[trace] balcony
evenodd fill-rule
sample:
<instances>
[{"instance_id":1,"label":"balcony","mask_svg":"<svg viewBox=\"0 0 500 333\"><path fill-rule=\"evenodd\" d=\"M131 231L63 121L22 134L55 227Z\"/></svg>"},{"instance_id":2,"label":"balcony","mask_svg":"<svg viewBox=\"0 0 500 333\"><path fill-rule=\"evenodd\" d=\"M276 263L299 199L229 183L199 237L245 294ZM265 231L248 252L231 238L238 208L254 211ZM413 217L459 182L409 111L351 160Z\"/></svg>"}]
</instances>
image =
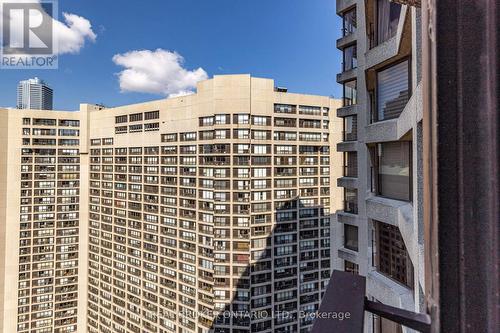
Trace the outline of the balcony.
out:
<instances>
[{"instance_id":1,"label":"balcony","mask_svg":"<svg viewBox=\"0 0 500 333\"><path fill-rule=\"evenodd\" d=\"M355 115L358 113L358 105L356 104L346 104L348 105L343 104L345 105L337 109L337 117L344 117L348 116Z\"/></svg>"},{"instance_id":2,"label":"balcony","mask_svg":"<svg viewBox=\"0 0 500 333\"><path fill-rule=\"evenodd\" d=\"M379 64L383 63L391 58L397 56L400 50L404 34L410 33L411 26L410 25L410 19L407 19L409 11L407 7L402 7L398 19L386 24L384 29L378 29L384 32L384 36L377 36L375 33L375 27L373 21L370 21L376 19L371 17L367 23L368 29L368 36L370 49L366 54L366 68L370 68Z\"/></svg>"},{"instance_id":3,"label":"balcony","mask_svg":"<svg viewBox=\"0 0 500 333\"><path fill-rule=\"evenodd\" d=\"M345 11L350 8L355 6L356 4L356 0L336 0L336 11L339 16L341 13L341 12Z\"/></svg>"},{"instance_id":4,"label":"balcony","mask_svg":"<svg viewBox=\"0 0 500 333\"><path fill-rule=\"evenodd\" d=\"M358 147L358 142L356 141L344 141L346 142L341 142L337 144L337 152L352 152L357 151Z\"/></svg>"},{"instance_id":5,"label":"balcony","mask_svg":"<svg viewBox=\"0 0 500 333\"><path fill-rule=\"evenodd\" d=\"M352 177L344 176L345 177L338 178L337 181L337 185L338 187L351 188L357 188L358 186L358 180L356 177Z\"/></svg>"},{"instance_id":6,"label":"balcony","mask_svg":"<svg viewBox=\"0 0 500 333\"><path fill-rule=\"evenodd\" d=\"M422 87L420 83L402 111L397 118L384 121L375 122L365 127L365 132L366 142L369 143L393 141L399 140L412 129L413 124L417 123L422 120L422 108L418 106L418 101L422 100Z\"/></svg>"},{"instance_id":7,"label":"balcony","mask_svg":"<svg viewBox=\"0 0 500 333\"><path fill-rule=\"evenodd\" d=\"M341 30L341 37L336 42L336 46L338 49L342 49L348 45L353 43L357 40L356 17L356 8L351 10L347 11L343 14L343 23L344 27Z\"/></svg>"},{"instance_id":8,"label":"balcony","mask_svg":"<svg viewBox=\"0 0 500 333\"><path fill-rule=\"evenodd\" d=\"M379 301L385 304L410 311L415 311L415 306L413 296L413 291L401 284L377 271L372 271L368 274L367 285L367 292Z\"/></svg>"},{"instance_id":9,"label":"balcony","mask_svg":"<svg viewBox=\"0 0 500 333\"><path fill-rule=\"evenodd\" d=\"M322 333L339 332L360 333L364 332L364 325L365 311L375 314L380 317L405 326L412 331L430 332L431 326L431 318L426 314L416 313L412 298L408 293L394 285L390 285L390 281L386 281L375 272L369 273L368 278L358 275L354 275L348 272L334 271L322 300L318 313L323 314L315 320L311 333ZM365 295L374 291L376 302L367 299ZM343 320L346 314L350 315L347 320ZM384 292L389 297L383 296Z\"/></svg>"},{"instance_id":10,"label":"balcony","mask_svg":"<svg viewBox=\"0 0 500 333\"><path fill-rule=\"evenodd\" d=\"M337 74L337 75L336 79L338 83L341 83L355 79L357 76L357 68L349 68L351 69L346 69L341 72L342 73Z\"/></svg>"}]
</instances>

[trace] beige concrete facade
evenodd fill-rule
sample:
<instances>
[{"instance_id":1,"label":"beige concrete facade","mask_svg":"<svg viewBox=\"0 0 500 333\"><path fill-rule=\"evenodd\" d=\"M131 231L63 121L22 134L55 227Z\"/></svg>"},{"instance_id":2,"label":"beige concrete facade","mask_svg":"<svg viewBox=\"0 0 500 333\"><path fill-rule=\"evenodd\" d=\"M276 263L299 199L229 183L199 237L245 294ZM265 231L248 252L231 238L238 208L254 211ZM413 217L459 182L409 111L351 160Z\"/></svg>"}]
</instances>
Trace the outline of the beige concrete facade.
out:
<instances>
[{"instance_id":1,"label":"beige concrete facade","mask_svg":"<svg viewBox=\"0 0 500 333\"><path fill-rule=\"evenodd\" d=\"M80 191L83 179L80 175L80 155L85 154L86 143L80 139L86 137L80 126L83 121L80 113L19 110L0 110L1 143L0 154L0 214L1 222L0 243L2 247L0 261L2 265L0 271L0 332L65 332L76 331L77 318L78 284L85 281L85 263L79 253L79 235L82 230L79 213L81 204Z\"/></svg>"},{"instance_id":2,"label":"beige concrete facade","mask_svg":"<svg viewBox=\"0 0 500 333\"><path fill-rule=\"evenodd\" d=\"M254 331L307 332L311 322L304 314L316 311L331 270L330 224L331 214L341 207L343 193L335 181L341 174L342 155L332 149L341 139L341 120L335 116L340 102L326 97L275 91L273 80L253 78L248 75L227 75L200 82L196 94L113 108L83 105L79 112L0 110L0 139L0 235L3 246L0 252L0 332L246 332ZM52 231L55 236L51 256L36 256L40 246L35 245L40 211L54 212ZM33 295L38 291L24 273L29 263L29 274L37 274L39 261L52 269L46 281L54 290L41 311ZM35 149L55 149L55 171L37 168L38 162L48 162L52 151ZM69 137L63 120L79 120L77 137ZM42 186L54 187L55 192L42 192L44 199L39 201L22 189L36 191ZM68 271L69 262L78 268L77 280L61 280L58 276ZM79 194L66 199L66 186L77 189ZM55 183L35 183L46 177L66 180ZM223 310L233 311L228 318L213 319ZM56 119L55 125L34 121L42 119ZM63 290L76 301L59 297ZM235 312L249 312L252 316L238 317ZM19 305L20 298L27 298L29 306ZM67 242L77 247L61 247L56 244ZM65 239L76 232L79 239Z\"/></svg>"}]
</instances>

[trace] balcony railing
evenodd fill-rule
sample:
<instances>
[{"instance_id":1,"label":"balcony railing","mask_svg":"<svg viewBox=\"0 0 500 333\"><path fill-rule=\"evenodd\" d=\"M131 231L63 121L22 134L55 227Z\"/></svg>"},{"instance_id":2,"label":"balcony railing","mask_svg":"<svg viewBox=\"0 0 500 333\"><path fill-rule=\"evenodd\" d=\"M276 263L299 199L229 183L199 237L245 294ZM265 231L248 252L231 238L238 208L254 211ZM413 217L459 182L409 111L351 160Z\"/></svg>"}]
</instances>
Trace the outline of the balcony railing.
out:
<instances>
[{"instance_id":1,"label":"balcony railing","mask_svg":"<svg viewBox=\"0 0 500 333\"><path fill-rule=\"evenodd\" d=\"M316 319L312 328L311 333L331 333L338 332L361 333L364 329L364 312L367 311L376 315L420 332L429 333L431 328L431 320L429 315L421 313L416 313L390 306L381 303L370 301L365 298L366 286L366 278L359 275L354 275L348 272L334 271L322 300Z\"/></svg>"}]
</instances>

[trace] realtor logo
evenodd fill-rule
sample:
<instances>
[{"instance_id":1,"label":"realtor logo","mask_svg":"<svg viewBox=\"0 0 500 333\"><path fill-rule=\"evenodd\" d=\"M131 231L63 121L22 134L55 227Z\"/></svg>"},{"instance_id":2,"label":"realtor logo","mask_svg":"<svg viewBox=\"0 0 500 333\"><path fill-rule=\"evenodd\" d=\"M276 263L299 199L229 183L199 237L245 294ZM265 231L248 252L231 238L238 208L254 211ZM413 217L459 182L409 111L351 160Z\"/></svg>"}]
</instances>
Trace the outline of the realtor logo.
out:
<instances>
[{"instance_id":1,"label":"realtor logo","mask_svg":"<svg viewBox=\"0 0 500 333\"><path fill-rule=\"evenodd\" d=\"M3 2L1 10L2 43L1 52L1 68L30 69L57 68L57 58L55 50L53 23L56 18L56 2L44 0L43 1L11 2Z\"/></svg>"}]
</instances>

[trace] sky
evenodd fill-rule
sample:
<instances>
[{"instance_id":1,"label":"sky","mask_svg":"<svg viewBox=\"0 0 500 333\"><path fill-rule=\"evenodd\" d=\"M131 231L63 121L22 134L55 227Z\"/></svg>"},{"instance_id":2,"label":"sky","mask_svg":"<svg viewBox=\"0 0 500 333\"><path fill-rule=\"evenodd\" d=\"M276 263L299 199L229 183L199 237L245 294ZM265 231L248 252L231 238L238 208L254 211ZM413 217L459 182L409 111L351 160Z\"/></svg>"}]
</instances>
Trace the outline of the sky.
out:
<instances>
[{"instance_id":1,"label":"sky","mask_svg":"<svg viewBox=\"0 0 500 333\"><path fill-rule=\"evenodd\" d=\"M59 0L58 7L57 28L60 47L59 68L55 70L40 70L0 69L0 107L15 107L17 81L36 76L43 78L54 90L54 108L60 110L77 110L80 103L99 103L111 107L186 94L194 90L197 81L221 74L250 74L256 77L273 78L277 86L287 87L290 92L306 93L341 97L341 88L335 81L336 73L340 72L341 54L335 47L335 40L340 37L341 22L335 11L335 1L331 0L131 0Z\"/></svg>"}]
</instances>

